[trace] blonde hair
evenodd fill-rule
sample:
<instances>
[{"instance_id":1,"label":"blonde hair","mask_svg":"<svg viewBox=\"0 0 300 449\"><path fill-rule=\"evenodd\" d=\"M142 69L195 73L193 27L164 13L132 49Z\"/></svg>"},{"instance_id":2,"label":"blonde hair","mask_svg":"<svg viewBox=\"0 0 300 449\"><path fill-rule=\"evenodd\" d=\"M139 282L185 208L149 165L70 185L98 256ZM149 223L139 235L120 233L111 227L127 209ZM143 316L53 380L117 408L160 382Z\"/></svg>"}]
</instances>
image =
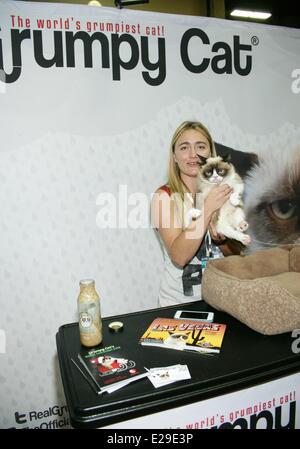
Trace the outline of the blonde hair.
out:
<instances>
[{"instance_id":1,"label":"blonde hair","mask_svg":"<svg viewBox=\"0 0 300 449\"><path fill-rule=\"evenodd\" d=\"M185 131L190 130L195 130L201 132L207 139L209 143L212 157L216 157L216 152L213 140L207 128L203 124L199 122L189 121L185 121L177 128L172 138L171 142L169 155L168 174L168 185L172 194L178 194L183 202L184 200L184 194L188 192L188 190L185 184L182 180L180 176L180 172L179 168L174 159L174 155L175 147L176 143L180 137Z\"/></svg>"}]
</instances>

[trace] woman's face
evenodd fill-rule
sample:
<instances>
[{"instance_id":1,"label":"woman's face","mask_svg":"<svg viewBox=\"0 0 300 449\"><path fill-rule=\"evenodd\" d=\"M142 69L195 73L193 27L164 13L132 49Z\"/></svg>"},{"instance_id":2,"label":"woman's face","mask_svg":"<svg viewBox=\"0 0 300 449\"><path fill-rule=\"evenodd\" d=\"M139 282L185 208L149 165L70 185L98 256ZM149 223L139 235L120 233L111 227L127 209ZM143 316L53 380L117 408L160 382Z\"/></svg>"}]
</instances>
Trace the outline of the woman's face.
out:
<instances>
[{"instance_id":1,"label":"woman's face","mask_svg":"<svg viewBox=\"0 0 300 449\"><path fill-rule=\"evenodd\" d=\"M196 177L199 170L199 166L198 162L199 160L198 155L206 157L211 157L211 152L210 145L208 139L201 132L197 130L192 129L184 131L177 141L175 145L173 156L175 161L178 165L181 175L183 174L187 176Z\"/></svg>"}]
</instances>

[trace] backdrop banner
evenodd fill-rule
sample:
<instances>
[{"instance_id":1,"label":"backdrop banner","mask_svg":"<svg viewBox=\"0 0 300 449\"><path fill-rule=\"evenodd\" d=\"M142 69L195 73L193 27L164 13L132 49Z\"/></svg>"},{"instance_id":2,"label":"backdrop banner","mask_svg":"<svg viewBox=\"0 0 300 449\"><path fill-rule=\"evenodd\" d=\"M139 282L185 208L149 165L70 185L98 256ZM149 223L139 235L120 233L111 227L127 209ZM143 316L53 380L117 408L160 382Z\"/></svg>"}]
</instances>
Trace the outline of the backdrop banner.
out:
<instances>
[{"instance_id":1,"label":"backdrop banner","mask_svg":"<svg viewBox=\"0 0 300 449\"><path fill-rule=\"evenodd\" d=\"M60 325L77 320L77 300L80 278L94 278L100 297L103 317L156 307L163 262L162 251L148 219L151 195L166 179L169 144L174 131L183 120L198 120L206 125L217 143L245 153L250 152L262 157L269 168L257 172L247 185L245 204L249 211L257 210L257 220L251 230L252 250L283 242L286 227L281 225L284 219L289 223L289 234L298 239L299 207L291 198L276 197L278 188L293 167L298 167L300 132L300 30L208 18L143 12L66 4L34 3L2 0L0 6L0 100L1 128L0 164L1 241L0 262L0 427L59 428L69 426L68 417L57 361L55 335ZM260 235L259 220L266 220L266 208L278 201L267 217L271 234ZM297 170L293 170L293 188L287 191L292 195L299 186ZM265 192L273 192L266 201Z\"/></svg>"}]
</instances>

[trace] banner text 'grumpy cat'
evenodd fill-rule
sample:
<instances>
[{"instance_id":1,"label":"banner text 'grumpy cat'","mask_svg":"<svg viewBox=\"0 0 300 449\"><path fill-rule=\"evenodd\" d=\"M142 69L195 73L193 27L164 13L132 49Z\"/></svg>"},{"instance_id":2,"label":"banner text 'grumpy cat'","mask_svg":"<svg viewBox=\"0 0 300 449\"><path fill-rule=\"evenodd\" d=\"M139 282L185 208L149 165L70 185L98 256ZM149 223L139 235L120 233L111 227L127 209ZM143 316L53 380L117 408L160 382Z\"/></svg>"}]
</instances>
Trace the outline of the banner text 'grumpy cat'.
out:
<instances>
[{"instance_id":1,"label":"banner text 'grumpy cat'","mask_svg":"<svg viewBox=\"0 0 300 449\"><path fill-rule=\"evenodd\" d=\"M54 30L51 43L52 53L49 58L49 49L45 52L45 40L49 38L49 31L25 29L10 29L11 62L9 56L3 52L2 38L0 32L0 74L2 71L1 81L7 83L14 83L20 78L22 70L22 44L26 41L30 40L35 61L41 67L73 68L83 64L85 68L96 68L100 65L102 69L111 69L112 81L120 81L122 72L133 70L141 63L142 67L142 78L149 86L159 86L166 80L166 37L140 36L136 37L127 33L113 33L108 36L102 32L89 33L85 31L62 31ZM218 75L235 73L242 76L248 75L252 69L252 45L241 43L240 36L234 35L231 44L221 41L212 43L207 33L198 28L191 28L184 32L180 44L180 52L181 62L188 71L197 74L203 73L209 69ZM76 45L81 45L83 50L83 58L76 51ZM193 45L193 58L190 58L191 40ZM203 53L211 49L211 55L204 57ZM157 51L152 50L152 43L156 41ZM7 70L8 66L12 67L11 71ZM126 49L126 57L123 56Z\"/></svg>"}]
</instances>

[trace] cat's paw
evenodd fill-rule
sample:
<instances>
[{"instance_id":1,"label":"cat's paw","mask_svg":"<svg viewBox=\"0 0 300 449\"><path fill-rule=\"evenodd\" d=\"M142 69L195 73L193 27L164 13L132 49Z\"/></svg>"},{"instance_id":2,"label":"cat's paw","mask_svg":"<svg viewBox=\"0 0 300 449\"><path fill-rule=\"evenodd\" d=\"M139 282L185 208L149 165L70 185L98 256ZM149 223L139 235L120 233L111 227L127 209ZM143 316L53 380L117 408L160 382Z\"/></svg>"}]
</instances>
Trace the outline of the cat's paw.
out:
<instances>
[{"instance_id":1,"label":"cat's paw","mask_svg":"<svg viewBox=\"0 0 300 449\"><path fill-rule=\"evenodd\" d=\"M187 213L184 222L184 227L186 228L191 224L193 220L195 220L200 217L201 213L201 210L195 208L191 208Z\"/></svg>"},{"instance_id":2,"label":"cat's paw","mask_svg":"<svg viewBox=\"0 0 300 449\"><path fill-rule=\"evenodd\" d=\"M201 213L201 210L195 208L192 208L191 210L190 208L189 215L192 220L194 220L200 217Z\"/></svg>"},{"instance_id":3,"label":"cat's paw","mask_svg":"<svg viewBox=\"0 0 300 449\"><path fill-rule=\"evenodd\" d=\"M241 242L244 246L248 246L251 242L251 237L248 235L243 235L241 238Z\"/></svg>"},{"instance_id":4,"label":"cat's paw","mask_svg":"<svg viewBox=\"0 0 300 449\"><path fill-rule=\"evenodd\" d=\"M230 203L234 206L236 206L240 204L240 196L235 194L234 192L232 195L231 193L230 199L229 197Z\"/></svg>"},{"instance_id":5,"label":"cat's paw","mask_svg":"<svg viewBox=\"0 0 300 449\"><path fill-rule=\"evenodd\" d=\"M239 230L242 232L246 231L247 230L249 226L247 222L245 221L241 221L243 222L240 222L237 228Z\"/></svg>"}]
</instances>

